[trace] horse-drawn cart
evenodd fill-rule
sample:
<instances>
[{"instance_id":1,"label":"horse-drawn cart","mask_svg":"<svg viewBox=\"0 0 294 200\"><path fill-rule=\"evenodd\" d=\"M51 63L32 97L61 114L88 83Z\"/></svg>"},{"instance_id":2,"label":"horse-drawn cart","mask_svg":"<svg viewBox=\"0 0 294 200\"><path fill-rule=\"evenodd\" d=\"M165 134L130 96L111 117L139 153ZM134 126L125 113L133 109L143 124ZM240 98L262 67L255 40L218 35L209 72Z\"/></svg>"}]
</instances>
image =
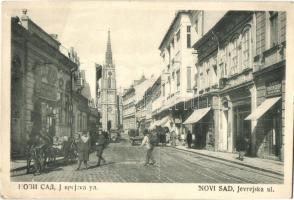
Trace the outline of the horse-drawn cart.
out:
<instances>
[{"instance_id":1,"label":"horse-drawn cart","mask_svg":"<svg viewBox=\"0 0 294 200\"><path fill-rule=\"evenodd\" d=\"M33 145L28 146L26 154L27 154L27 173L31 173L30 172L32 166L34 174L38 173L42 173L46 168L47 166L51 165L55 166L57 158L63 157L63 160L67 163L70 161L75 161L77 157L77 150L76 145L74 140L70 138L65 138L63 140L51 143L43 142L39 142L43 140L38 141Z\"/></svg>"},{"instance_id":2,"label":"horse-drawn cart","mask_svg":"<svg viewBox=\"0 0 294 200\"><path fill-rule=\"evenodd\" d=\"M143 136L139 134L139 131L135 129L131 129L128 131L128 135L132 145L133 146L136 144L141 143L143 139Z\"/></svg>"}]
</instances>

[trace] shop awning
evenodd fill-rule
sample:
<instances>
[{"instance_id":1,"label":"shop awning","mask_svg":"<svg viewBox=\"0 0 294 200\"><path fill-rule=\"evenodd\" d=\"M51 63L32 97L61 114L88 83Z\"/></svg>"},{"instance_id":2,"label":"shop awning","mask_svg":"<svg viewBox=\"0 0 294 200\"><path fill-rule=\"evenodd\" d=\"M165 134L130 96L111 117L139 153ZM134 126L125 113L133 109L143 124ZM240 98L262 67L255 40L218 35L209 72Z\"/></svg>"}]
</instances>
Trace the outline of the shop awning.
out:
<instances>
[{"instance_id":1,"label":"shop awning","mask_svg":"<svg viewBox=\"0 0 294 200\"><path fill-rule=\"evenodd\" d=\"M200 109L194 111L190 116L183 124L191 124L196 123L200 120L209 112L211 108L209 106L208 108L204 108Z\"/></svg>"},{"instance_id":2,"label":"shop awning","mask_svg":"<svg viewBox=\"0 0 294 200\"><path fill-rule=\"evenodd\" d=\"M168 116L167 116L163 118L162 118L160 122L159 126L164 126L165 125L170 121Z\"/></svg>"},{"instance_id":3,"label":"shop awning","mask_svg":"<svg viewBox=\"0 0 294 200\"><path fill-rule=\"evenodd\" d=\"M257 107L255 111L250 114L250 115L245 118L245 120L257 120L269 110L281 97L273 97L275 98L270 98L265 100L261 105Z\"/></svg>"},{"instance_id":4,"label":"shop awning","mask_svg":"<svg viewBox=\"0 0 294 200\"><path fill-rule=\"evenodd\" d=\"M170 125L171 120L169 119L165 120L161 125L161 127L166 127L171 128Z\"/></svg>"},{"instance_id":5,"label":"shop awning","mask_svg":"<svg viewBox=\"0 0 294 200\"><path fill-rule=\"evenodd\" d=\"M152 123L152 125L157 126L159 125L161 121L159 120L155 121Z\"/></svg>"}]
</instances>

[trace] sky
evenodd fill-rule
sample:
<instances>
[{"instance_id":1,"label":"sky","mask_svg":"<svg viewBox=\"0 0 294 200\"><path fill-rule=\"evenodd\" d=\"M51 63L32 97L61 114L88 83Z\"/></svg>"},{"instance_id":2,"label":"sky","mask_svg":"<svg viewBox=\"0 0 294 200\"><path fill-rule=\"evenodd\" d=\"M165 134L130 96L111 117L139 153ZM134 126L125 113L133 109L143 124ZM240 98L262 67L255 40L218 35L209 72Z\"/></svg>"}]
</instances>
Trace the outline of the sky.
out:
<instances>
[{"instance_id":1,"label":"sky","mask_svg":"<svg viewBox=\"0 0 294 200\"><path fill-rule=\"evenodd\" d=\"M58 35L58 40L67 48L74 47L77 52L81 62L81 69L86 70L86 78L90 85L92 97L94 96L95 88L95 73L94 63L104 64L105 58L105 54L107 39L107 32L109 28L111 32L111 37L113 57L116 67L116 72L117 86L124 88L129 87L134 80L140 78L143 74L148 77L154 74L159 74L161 70L160 57L158 48L162 39L173 19L175 15L175 10L166 8L164 9L138 7L125 1L123 9L118 3L102 4L98 2L73 2L69 3L53 3L42 2L41 5L31 4L27 4L23 7L20 6L13 11L13 15L21 16L22 12L22 8L28 9L27 15L44 30L49 33Z\"/></svg>"}]
</instances>

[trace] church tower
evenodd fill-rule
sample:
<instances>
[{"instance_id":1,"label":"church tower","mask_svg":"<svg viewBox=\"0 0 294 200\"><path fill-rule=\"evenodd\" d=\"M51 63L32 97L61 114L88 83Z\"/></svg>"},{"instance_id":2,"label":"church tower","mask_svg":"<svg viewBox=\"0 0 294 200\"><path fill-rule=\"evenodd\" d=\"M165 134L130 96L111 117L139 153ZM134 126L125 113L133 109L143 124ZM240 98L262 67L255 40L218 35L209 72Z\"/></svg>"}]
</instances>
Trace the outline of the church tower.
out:
<instances>
[{"instance_id":1,"label":"church tower","mask_svg":"<svg viewBox=\"0 0 294 200\"><path fill-rule=\"evenodd\" d=\"M117 98L116 83L116 79L115 66L113 61L111 43L110 34L110 30L108 30L108 34L107 45L105 56L105 62L103 66L102 67L101 88L101 92L100 96L102 119L101 117L102 127L105 131L110 129L114 130L118 129L118 118L117 113L118 115L117 106Z\"/></svg>"}]
</instances>

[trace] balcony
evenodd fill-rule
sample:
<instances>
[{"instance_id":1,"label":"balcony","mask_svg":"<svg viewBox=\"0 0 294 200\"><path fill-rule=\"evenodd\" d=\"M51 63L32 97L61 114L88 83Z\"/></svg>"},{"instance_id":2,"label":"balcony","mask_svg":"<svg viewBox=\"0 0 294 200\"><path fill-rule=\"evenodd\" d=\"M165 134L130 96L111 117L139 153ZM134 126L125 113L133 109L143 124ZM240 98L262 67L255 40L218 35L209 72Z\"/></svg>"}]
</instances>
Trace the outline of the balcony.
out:
<instances>
[{"instance_id":1,"label":"balcony","mask_svg":"<svg viewBox=\"0 0 294 200\"><path fill-rule=\"evenodd\" d=\"M252 72L257 72L265 69L275 64L285 60L286 50L286 43L284 42L282 43L277 45L265 51L261 54L254 57L254 71Z\"/></svg>"}]
</instances>

